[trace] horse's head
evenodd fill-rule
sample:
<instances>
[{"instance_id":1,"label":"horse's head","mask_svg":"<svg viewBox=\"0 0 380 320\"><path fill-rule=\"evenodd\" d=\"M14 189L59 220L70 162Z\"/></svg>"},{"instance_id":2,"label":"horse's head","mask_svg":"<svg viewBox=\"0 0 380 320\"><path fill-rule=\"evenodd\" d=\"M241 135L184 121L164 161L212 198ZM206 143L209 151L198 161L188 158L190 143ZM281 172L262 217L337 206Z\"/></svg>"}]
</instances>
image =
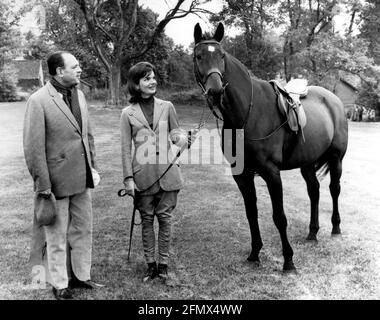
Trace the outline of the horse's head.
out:
<instances>
[{"instance_id":1,"label":"horse's head","mask_svg":"<svg viewBox=\"0 0 380 320\"><path fill-rule=\"evenodd\" d=\"M213 99L213 103L219 102L226 85L224 77L225 67L224 57L225 53L220 43L224 35L224 27L222 23L219 24L213 36L205 36L202 34L202 30L198 22L194 29L194 38L195 42L194 53L194 69L196 78L198 83L202 88L205 94Z\"/></svg>"}]
</instances>

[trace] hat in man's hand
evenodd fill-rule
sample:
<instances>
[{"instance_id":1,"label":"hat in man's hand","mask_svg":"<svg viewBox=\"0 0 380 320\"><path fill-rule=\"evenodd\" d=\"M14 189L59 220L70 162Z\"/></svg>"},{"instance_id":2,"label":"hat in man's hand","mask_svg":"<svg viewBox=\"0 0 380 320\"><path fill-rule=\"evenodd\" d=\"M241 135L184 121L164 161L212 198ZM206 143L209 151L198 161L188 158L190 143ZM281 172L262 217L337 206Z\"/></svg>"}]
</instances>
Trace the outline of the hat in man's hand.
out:
<instances>
[{"instance_id":1,"label":"hat in man's hand","mask_svg":"<svg viewBox=\"0 0 380 320\"><path fill-rule=\"evenodd\" d=\"M36 194L35 199L35 203L34 207L36 220L37 224L44 226L50 225L55 223L57 211L56 205L56 201L55 197L53 193L49 194L51 195L46 195Z\"/></svg>"}]
</instances>

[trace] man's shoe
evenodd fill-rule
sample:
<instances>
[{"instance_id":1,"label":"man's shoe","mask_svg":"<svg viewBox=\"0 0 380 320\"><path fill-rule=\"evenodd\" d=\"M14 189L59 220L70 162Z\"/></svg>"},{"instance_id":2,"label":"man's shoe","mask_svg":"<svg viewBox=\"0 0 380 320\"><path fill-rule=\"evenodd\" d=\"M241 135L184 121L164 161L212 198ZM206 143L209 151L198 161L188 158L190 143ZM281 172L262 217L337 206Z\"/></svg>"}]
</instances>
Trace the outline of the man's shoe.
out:
<instances>
[{"instance_id":1,"label":"man's shoe","mask_svg":"<svg viewBox=\"0 0 380 320\"><path fill-rule=\"evenodd\" d=\"M168 277L168 266L165 264L158 264L158 274L159 278L163 279L167 279Z\"/></svg>"},{"instance_id":2,"label":"man's shoe","mask_svg":"<svg viewBox=\"0 0 380 320\"><path fill-rule=\"evenodd\" d=\"M104 287L104 285L99 284L92 281L93 280L82 281L78 279L74 279L74 278L69 281L69 287L73 289L77 288L88 289L90 290L95 289L100 287Z\"/></svg>"},{"instance_id":3,"label":"man's shoe","mask_svg":"<svg viewBox=\"0 0 380 320\"><path fill-rule=\"evenodd\" d=\"M75 275L73 271L71 271L71 278L69 281L69 288L73 289L77 288L88 289L94 289L100 287L104 287L104 285L93 282L95 281L90 280L82 281L78 279Z\"/></svg>"},{"instance_id":4,"label":"man's shoe","mask_svg":"<svg viewBox=\"0 0 380 320\"><path fill-rule=\"evenodd\" d=\"M157 266L156 262L152 262L154 263L148 263L148 269L147 269L145 274L143 278L143 282L145 282L149 280L154 279L157 275Z\"/></svg>"},{"instance_id":5,"label":"man's shoe","mask_svg":"<svg viewBox=\"0 0 380 320\"><path fill-rule=\"evenodd\" d=\"M73 299L72 293L71 293L70 289L66 288L62 289L56 289L54 286L52 290L54 295L57 300L68 300Z\"/></svg>"}]
</instances>

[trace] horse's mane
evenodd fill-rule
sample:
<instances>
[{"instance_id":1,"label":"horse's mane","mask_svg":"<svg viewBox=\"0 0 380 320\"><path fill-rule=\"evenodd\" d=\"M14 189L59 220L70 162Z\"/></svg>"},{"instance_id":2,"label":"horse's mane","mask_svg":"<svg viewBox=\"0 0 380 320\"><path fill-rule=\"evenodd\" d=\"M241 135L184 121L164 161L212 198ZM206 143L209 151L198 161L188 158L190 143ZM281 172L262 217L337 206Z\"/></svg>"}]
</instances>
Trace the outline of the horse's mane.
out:
<instances>
[{"instance_id":1,"label":"horse's mane","mask_svg":"<svg viewBox=\"0 0 380 320\"><path fill-rule=\"evenodd\" d=\"M252 80L261 80L246 66L239 60L231 54L227 52L226 51L226 56L227 56L230 62L231 62L242 69L247 71Z\"/></svg>"}]
</instances>

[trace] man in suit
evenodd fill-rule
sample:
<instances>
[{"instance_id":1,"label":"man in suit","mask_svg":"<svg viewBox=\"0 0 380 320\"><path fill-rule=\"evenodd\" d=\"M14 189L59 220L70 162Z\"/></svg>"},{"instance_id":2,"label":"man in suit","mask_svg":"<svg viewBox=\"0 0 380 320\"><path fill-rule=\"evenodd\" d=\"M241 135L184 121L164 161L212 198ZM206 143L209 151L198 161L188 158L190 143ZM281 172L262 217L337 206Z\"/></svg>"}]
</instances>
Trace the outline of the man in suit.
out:
<instances>
[{"instance_id":1,"label":"man in suit","mask_svg":"<svg viewBox=\"0 0 380 320\"><path fill-rule=\"evenodd\" d=\"M87 106L84 94L76 87L80 82L81 69L77 60L73 55L67 52L57 52L50 55L47 60L51 81L28 98L24 122L23 140L26 163L34 182L34 190L36 195L48 197L52 196L56 198L56 218L53 224L46 226L39 226L34 216L33 237L31 259L35 265L42 264L46 259L48 281L52 284L54 296L58 299L72 299L72 289L77 287L91 289L95 285L90 278L92 242L92 204L90 188L94 188L94 181L99 179L95 166L95 157L94 140L89 122Z\"/></svg>"}]
</instances>

